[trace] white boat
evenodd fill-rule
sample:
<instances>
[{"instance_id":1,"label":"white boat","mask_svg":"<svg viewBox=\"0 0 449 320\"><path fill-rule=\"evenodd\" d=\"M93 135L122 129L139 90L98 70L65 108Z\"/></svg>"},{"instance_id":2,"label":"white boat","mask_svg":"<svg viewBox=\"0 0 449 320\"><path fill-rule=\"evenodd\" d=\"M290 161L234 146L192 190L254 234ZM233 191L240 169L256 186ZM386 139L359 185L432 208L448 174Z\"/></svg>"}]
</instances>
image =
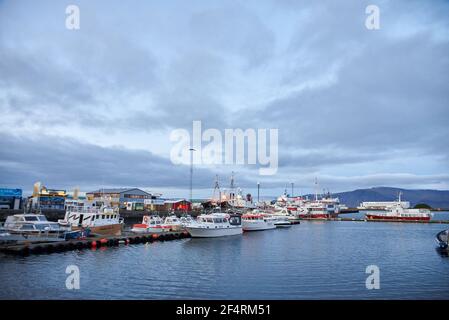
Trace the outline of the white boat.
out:
<instances>
[{"instance_id":1,"label":"white boat","mask_svg":"<svg viewBox=\"0 0 449 320\"><path fill-rule=\"evenodd\" d=\"M173 231L178 231L182 229L183 228L183 224L180 218L179 218L175 215L169 215L171 216L167 216L164 221L164 225L168 227Z\"/></svg>"},{"instance_id":2,"label":"white boat","mask_svg":"<svg viewBox=\"0 0 449 320\"><path fill-rule=\"evenodd\" d=\"M61 241L64 237L64 233L70 230L70 228L61 227L57 222L48 221L45 215L39 214L17 214L10 216L8 216L1 230L1 240L4 241Z\"/></svg>"},{"instance_id":3,"label":"white boat","mask_svg":"<svg viewBox=\"0 0 449 320\"><path fill-rule=\"evenodd\" d=\"M284 216L272 215L269 217L271 218L276 228L287 228L292 226L292 222L288 220L288 218Z\"/></svg>"},{"instance_id":4,"label":"white boat","mask_svg":"<svg viewBox=\"0 0 449 320\"><path fill-rule=\"evenodd\" d=\"M143 215L142 223L138 224L134 224L131 230L132 232L139 233L162 233L170 231L172 227L170 225L166 225L162 219L162 218L156 215L153 215L149 216L145 215L144 217Z\"/></svg>"},{"instance_id":5,"label":"white boat","mask_svg":"<svg viewBox=\"0 0 449 320\"><path fill-rule=\"evenodd\" d=\"M63 220L58 220L58 223L62 226L70 226L74 230L79 230L89 228L92 233L102 235L121 235L123 227L123 219L120 217L118 208L114 208L103 205L99 207L95 206L71 206L67 207L65 217Z\"/></svg>"},{"instance_id":6,"label":"white boat","mask_svg":"<svg viewBox=\"0 0 449 320\"><path fill-rule=\"evenodd\" d=\"M181 216L180 220L182 225L182 227L187 227L185 226L193 222L195 220L189 215L183 215L185 216Z\"/></svg>"},{"instance_id":7,"label":"white boat","mask_svg":"<svg viewBox=\"0 0 449 320\"><path fill-rule=\"evenodd\" d=\"M68 230L68 228L63 228L56 222L52 222L48 221L45 215L39 214L17 214L10 216L8 216L4 224L3 229L9 233L17 233L36 234L44 232L47 233L60 233Z\"/></svg>"},{"instance_id":8,"label":"white boat","mask_svg":"<svg viewBox=\"0 0 449 320\"><path fill-rule=\"evenodd\" d=\"M235 235L241 235L243 231L241 221L241 216L237 215L229 214L219 212L221 213L215 213L199 215L196 220L186 225L186 229L192 237L206 238L204 237L219 237Z\"/></svg>"},{"instance_id":9,"label":"white boat","mask_svg":"<svg viewBox=\"0 0 449 320\"><path fill-rule=\"evenodd\" d=\"M249 213L242 215L242 223L243 231L260 231L274 229L276 228L274 222L276 222L267 215L259 212L254 212L256 213Z\"/></svg>"}]
</instances>

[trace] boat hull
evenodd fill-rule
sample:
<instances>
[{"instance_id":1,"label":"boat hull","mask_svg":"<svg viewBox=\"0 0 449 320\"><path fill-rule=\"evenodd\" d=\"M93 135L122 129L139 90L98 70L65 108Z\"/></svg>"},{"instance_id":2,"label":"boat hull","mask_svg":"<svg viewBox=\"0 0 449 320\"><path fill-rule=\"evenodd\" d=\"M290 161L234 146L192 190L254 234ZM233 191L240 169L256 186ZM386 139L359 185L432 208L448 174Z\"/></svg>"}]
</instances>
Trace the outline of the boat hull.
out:
<instances>
[{"instance_id":1,"label":"boat hull","mask_svg":"<svg viewBox=\"0 0 449 320\"><path fill-rule=\"evenodd\" d=\"M123 224L110 224L112 225L96 226L89 226L89 227L91 234L96 234L105 236L108 235L120 236L122 232L122 228ZM79 227L74 226L76 227L72 227L72 230L76 231L82 229Z\"/></svg>"},{"instance_id":2,"label":"boat hull","mask_svg":"<svg viewBox=\"0 0 449 320\"><path fill-rule=\"evenodd\" d=\"M292 226L292 223L288 222L276 222L275 225L276 228L288 228Z\"/></svg>"},{"instance_id":3,"label":"boat hull","mask_svg":"<svg viewBox=\"0 0 449 320\"><path fill-rule=\"evenodd\" d=\"M133 231L131 232L144 234L161 233L167 232L170 230L167 228L163 228L149 227L145 228L139 227L134 227L130 230Z\"/></svg>"},{"instance_id":4,"label":"boat hull","mask_svg":"<svg viewBox=\"0 0 449 320\"><path fill-rule=\"evenodd\" d=\"M242 220L242 225L243 231L262 231L266 230L275 229L276 228L275 224L271 221L255 220L257 221L248 221Z\"/></svg>"},{"instance_id":5,"label":"boat hull","mask_svg":"<svg viewBox=\"0 0 449 320\"><path fill-rule=\"evenodd\" d=\"M426 222L430 221L430 217L411 217L391 216L386 216L371 214L366 214L366 220L368 221L372 221L393 222Z\"/></svg>"},{"instance_id":6,"label":"boat hull","mask_svg":"<svg viewBox=\"0 0 449 320\"><path fill-rule=\"evenodd\" d=\"M300 218L303 220L327 220L331 217L327 214L315 214L313 215L305 215Z\"/></svg>"},{"instance_id":7,"label":"boat hull","mask_svg":"<svg viewBox=\"0 0 449 320\"><path fill-rule=\"evenodd\" d=\"M190 234L192 238L209 238L229 236L238 235L242 235L243 231L242 227L217 228L209 228L197 227L187 226L186 229Z\"/></svg>"}]
</instances>

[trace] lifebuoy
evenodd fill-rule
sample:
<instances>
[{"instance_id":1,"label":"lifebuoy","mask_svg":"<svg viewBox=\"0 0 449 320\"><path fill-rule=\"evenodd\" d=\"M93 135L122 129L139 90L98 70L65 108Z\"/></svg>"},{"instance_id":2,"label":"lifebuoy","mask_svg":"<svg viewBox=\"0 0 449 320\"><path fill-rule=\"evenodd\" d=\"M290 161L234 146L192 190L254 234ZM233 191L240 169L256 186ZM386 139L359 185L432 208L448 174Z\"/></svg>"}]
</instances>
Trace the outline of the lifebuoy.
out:
<instances>
[{"instance_id":1,"label":"lifebuoy","mask_svg":"<svg viewBox=\"0 0 449 320\"><path fill-rule=\"evenodd\" d=\"M143 218L143 222L146 224L148 224L148 216L144 216Z\"/></svg>"}]
</instances>

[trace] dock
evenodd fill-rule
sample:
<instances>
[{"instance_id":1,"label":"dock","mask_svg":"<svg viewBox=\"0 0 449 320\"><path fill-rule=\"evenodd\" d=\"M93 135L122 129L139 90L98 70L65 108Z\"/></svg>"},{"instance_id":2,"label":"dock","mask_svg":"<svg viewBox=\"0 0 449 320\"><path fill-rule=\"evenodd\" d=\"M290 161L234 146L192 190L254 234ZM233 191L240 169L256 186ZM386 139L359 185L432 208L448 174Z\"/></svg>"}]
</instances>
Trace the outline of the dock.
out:
<instances>
[{"instance_id":1,"label":"dock","mask_svg":"<svg viewBox=\"0 0 449 320\"><path fill-rule=\"evenodd\" d=\"M109 247L132 244L146 243L158 241L168 241L189 238L190 234L186 231L173 231L169 232L148 234L138 234L129 232L125 232L120 236L103 236L90 237L83 239L66 240L47 242L39 242L16 244L8 244L0 245L0 251L7 254L24 255L60 252L87 249L96 249L102 247Z\"/></svg>"}]
</instances>

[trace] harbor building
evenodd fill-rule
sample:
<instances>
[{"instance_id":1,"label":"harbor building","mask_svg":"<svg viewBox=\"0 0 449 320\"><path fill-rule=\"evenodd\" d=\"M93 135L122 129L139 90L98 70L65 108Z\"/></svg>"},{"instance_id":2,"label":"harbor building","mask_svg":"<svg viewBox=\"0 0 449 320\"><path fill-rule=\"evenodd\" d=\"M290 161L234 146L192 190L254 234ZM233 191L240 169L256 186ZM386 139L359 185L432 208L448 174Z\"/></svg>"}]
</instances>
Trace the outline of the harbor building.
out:
<instances>
[{"instance_id":1,"label":"harbor building","mask_svg":"<svg viewBox=\"0 0 449 320\"><path fill-rule=\"evenodd\" d=\"M144 204L146 210L153 211L164 211L165 209L165 200L158 197L154 197L156 198L149 199L145 199Z\"/></svg>"},{"instance_id":2,"label":"harbor building","mask_svg":"<svg viewBox=\"0 0 449 320\"><path fill-rule=\"evenodd\" d=\"M65 200L65 209L67 209L69 207L84 207L86 204L87 200L85 196L75 196L68 194Z\"/></svg>"},{"instance_id":3,"label":"harbor building","mask_svg":"<svg viewBox=\"0 0 449 320\"><path fill-rule=\"evenodd\" d=\"M151 205L151 200L156 200L162 195L158 194L152 194L140 189L136 188L114 188L112 189L100 189L86 193L86 197L88 201L93 202L101 203L106 199L110 204L112 206L116 206L122 209L133 210L144 210L147 205Z\"/></svg>"},{"instance_id":4,"label":"harbor building","mask_svg":"<svg viewBox=\"0 0 449 320\"><path fill-rule=\"evenodd\" d=\"M192 207L191 202L184 199L167 199L169 200L165 200L164 205L166 211L191 211L192 209Z\"/></svg>"},{"instance_id":5,"label":"harbor building","mask_svg":"<svg viewBox=\"0 0 449 320\"><path fill-rule=\"evenodd\" d=\"M44 186L38 190L40 191L34 194L30 198L32 208L36 208L39 207L43 210L65 210L65 200L67 196L66 190L50 189Z\"/></svg>"},{"instance_id":6,"label":"harbor building","mask_svg":"<svg viewBox=\"0 0 449 320\"><path fill-rule=\"evenodd\" d=\"M360 205L359 209L367 209L384 210L397 204L399 202L397 201L384 201L382 202L362 202ZM410 208L410 202L408 201L401 201L401 206L406 209Z\"/></svg>"},{"instance_id":7,"label":"harbor building","mask_svg":"<svg viewBox=\"0 0 449 320\"><path fill-rule=\"evenodd\" d=\"M17 210L21 208L22 200L22 189L18 189L0 188L0 209L13 209Z\"/></svg>"}]
</instances>

